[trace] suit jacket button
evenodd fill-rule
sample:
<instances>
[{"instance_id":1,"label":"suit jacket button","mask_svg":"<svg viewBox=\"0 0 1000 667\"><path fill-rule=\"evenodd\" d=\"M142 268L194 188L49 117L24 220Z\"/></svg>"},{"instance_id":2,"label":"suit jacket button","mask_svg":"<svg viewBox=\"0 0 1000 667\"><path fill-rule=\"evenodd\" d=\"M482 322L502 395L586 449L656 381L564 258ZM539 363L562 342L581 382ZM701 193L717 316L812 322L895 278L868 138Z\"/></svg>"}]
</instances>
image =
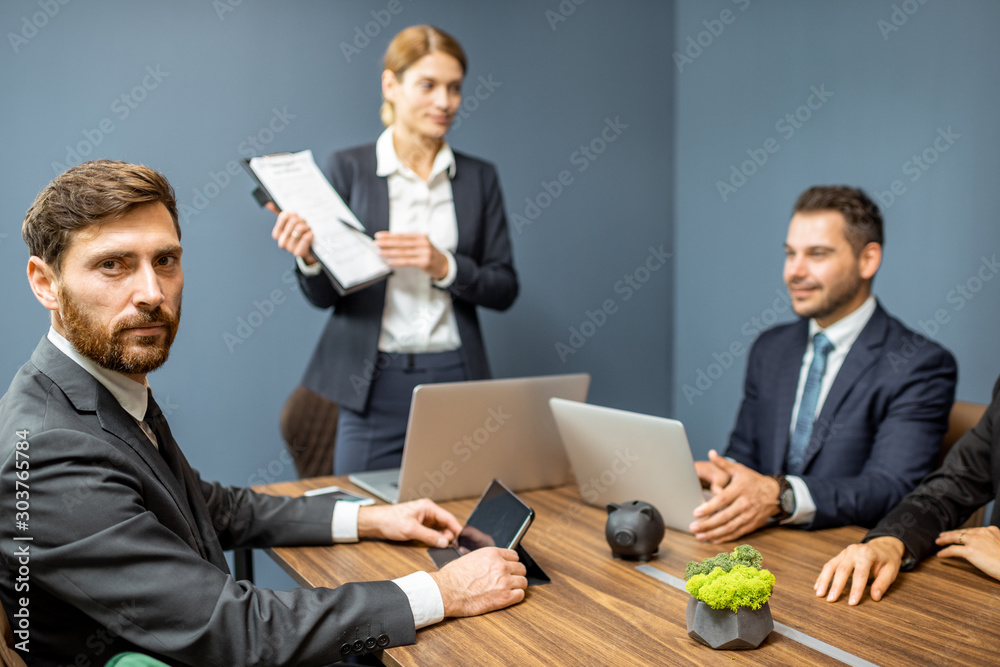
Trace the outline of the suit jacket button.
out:
<instances>
[{"instance_id":1,"label":"suit jacket button","mask_svg":"<svg viewBox=\"0 0 1000 667\"><path fill-rule=\"evenodd\" d=\"M378 646L383 647L387 646L390 642L389 637L385 634L381 634L377 640Z\"/></svg>"},{"instance_id":2,"label":"suit jacket button","mask_svg":"<svg viewBox=\"0 0 1000 667\"><path fill-rule=\"evenodd\" d=\"M375 637L370 637L365 640L365 647L370 650L375 648L377 643Z\"/></svg>"},{"instance_id":3,"label":"suit jacket button","mask_svg":"<svg viewBox=\"0 0 1000 667\"><path fill-rule=\"evenodd\" d=\"M359 652L363 650L365 645L364 641L363 641L359 639L353 643L353 647L354 651Z\"/></svg>"},{"instance_id":4,"label":"suit jacket button","mask_svg":"<svg viewBox=\"0 0 1000 667\"><path fill-rule=\"evenodd\" d=\"M340 651L343 656L347 656L351 654L352 650L352 647L350 643L346 643L341 646Z\"/></svg>"}]
</instances>

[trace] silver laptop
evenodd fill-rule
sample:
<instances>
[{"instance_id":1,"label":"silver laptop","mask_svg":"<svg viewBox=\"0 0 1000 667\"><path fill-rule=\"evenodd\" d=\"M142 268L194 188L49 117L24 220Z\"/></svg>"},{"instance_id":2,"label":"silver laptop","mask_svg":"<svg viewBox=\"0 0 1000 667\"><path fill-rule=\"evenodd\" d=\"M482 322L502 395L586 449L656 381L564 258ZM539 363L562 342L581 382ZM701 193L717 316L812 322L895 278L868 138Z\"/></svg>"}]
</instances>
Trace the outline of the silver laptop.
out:
<instances>
[{"instance_id":1,"label":"silver laptop","mask_svg":"<svg viewBox=\"0 0 1000 667\"><path fill-rule=\"evenodd\" d=\"M657 508L669 528L690 533L688 527L694 520L693 511L705 498L695 470L692 456L683 425L679 421L555 398L549 402L584 502L603 507L610 502L618 503L636 500L648 502Z\"/></svg>"},{"instance_id":2,"label":"silver laptop","mask_svg":"<svg viewBox=\"0 0 1000 667\"><path fill-rule=\"evenodd\" d=\"M549 406L549 399L556 397L578 401L585 401L590 381L589 373L420 385L413 392L401 468L357 473L348 476L353 483L388 502L403 502L424 497L439 501L480 496L493 478L498 478L514 492L564 484L571 480L570 467Z\"/></svg>"}]
</instances>

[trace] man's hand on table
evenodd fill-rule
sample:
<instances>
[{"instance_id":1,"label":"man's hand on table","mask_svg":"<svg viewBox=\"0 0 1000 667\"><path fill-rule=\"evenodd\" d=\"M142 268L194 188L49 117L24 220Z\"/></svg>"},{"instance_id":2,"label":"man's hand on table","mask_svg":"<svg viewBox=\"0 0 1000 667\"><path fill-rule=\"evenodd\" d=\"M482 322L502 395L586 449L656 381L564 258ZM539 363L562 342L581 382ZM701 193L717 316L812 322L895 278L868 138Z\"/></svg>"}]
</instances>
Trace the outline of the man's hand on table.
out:
<instances>
[{"instance_id":1,"label":"man's hand on table","mask_svg":"<svg viewBox=\"0 0 1000 667\"><path fill-rule=\"evenodd\" d=\"M527 584L525 566L518 561L518 556L514 550L491 547L485 547L473 551L453 561L438 571L430 575L438 585L443 600L445 617L455 617L474 616L510 606L523 600Z\"/></svg>"},{"instance_id":2,"label":"man's hand on table","mask_svg":"<svg viewBox=\"0 0 1000 667\"><path fill-rule=\"evenodd\" d=\"M427 498L394 505L376 505L360 507L358 513L358 538L375 538L399 541L417 540L431 546L443 548L451 544L461 530L461 526L455 517L449 512Z\"/></svg>"},{"instance_id":3,"label":"man's hand on table","mask_svg":"<svg viewBox=\"0 0 1000 667\"><path fill-rule=\"evenodd\" d=\"M697 539L714 543L732 541L765 525L770 517L779 512L777 501L780 488L778 483L774 478L760 474L746 466L727 460L712 449L709 453L710 461L695 468L703 482L708 482L715 496L695 509L694 515L697 520L691 523L689 527Z\"/></svg>"},{"instance_id":4,"label":"man's hand on table","mask_svg":"<svg viewBox=\"0 0 1000 667\"><path fill-rule=\"evenodd\" d=\"M905 550L903 542L894 537L885 536L875 538L864 544L853 544L847 547L839 554L826 563L814 585L815 594L819 597L826 596L827 602L836 602L850 578L851 584L848 605L857 605L860 601L870 575L874 577L871 587L871 598L875 601L880 600L899 573Z\"/></svg>"}]
</instances>

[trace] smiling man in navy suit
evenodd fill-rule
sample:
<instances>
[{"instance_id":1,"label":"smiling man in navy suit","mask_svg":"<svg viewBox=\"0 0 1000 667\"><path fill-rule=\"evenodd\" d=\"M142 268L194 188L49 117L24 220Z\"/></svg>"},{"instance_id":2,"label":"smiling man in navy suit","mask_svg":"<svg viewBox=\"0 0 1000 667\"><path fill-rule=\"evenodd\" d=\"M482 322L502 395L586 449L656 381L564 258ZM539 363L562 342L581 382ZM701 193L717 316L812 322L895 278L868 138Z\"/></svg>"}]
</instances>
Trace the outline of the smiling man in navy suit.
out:
<instances>
[{"instance_id":1,"label":"smiling man in navy suit","mask_svg":"<svg viewBox=\"0 0 1000 667\"><path fill-rule=\"evenodd\" d=\"M816 186L804 192L796 203L785 243L784 277L798 321L763 332L750 350L743 401L725 458L710 450L710 460L696 462L699 477L716 495L696 509L691 529L698 539L714 542L730 541L773 522L814 529L848 524L873 525L934 468L947 425L957 377L956 361L947 350L908 328L885 311L872 294L872 282L882 260L883 222L877 206L860 190L842 186Z\"/></svg>"}]
</instances>

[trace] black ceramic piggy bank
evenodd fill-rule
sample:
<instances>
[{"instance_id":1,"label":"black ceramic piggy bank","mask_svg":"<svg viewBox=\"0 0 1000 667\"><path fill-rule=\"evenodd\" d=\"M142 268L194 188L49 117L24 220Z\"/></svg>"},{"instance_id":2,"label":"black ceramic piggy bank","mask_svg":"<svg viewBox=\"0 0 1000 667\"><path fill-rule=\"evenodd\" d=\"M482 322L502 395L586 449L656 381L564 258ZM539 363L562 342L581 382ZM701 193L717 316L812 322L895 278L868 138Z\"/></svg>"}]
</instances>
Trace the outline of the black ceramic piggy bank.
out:
<instances>
[{"instance_id":1,"label":"black ceramic piggy bank","mask_svg":"<svg viewBox=\"0 0 1000 667\"><path fill-rule=\"evenodd\" d=\"M659 544L664 537L665 531L663 519L655 507L643 501L630 501L621 504L609 503L606 507L609 515L606 524L606 537L615 558L632 559L642 561L647 561L657 554Z\"/></svg>"}]
</instances>

